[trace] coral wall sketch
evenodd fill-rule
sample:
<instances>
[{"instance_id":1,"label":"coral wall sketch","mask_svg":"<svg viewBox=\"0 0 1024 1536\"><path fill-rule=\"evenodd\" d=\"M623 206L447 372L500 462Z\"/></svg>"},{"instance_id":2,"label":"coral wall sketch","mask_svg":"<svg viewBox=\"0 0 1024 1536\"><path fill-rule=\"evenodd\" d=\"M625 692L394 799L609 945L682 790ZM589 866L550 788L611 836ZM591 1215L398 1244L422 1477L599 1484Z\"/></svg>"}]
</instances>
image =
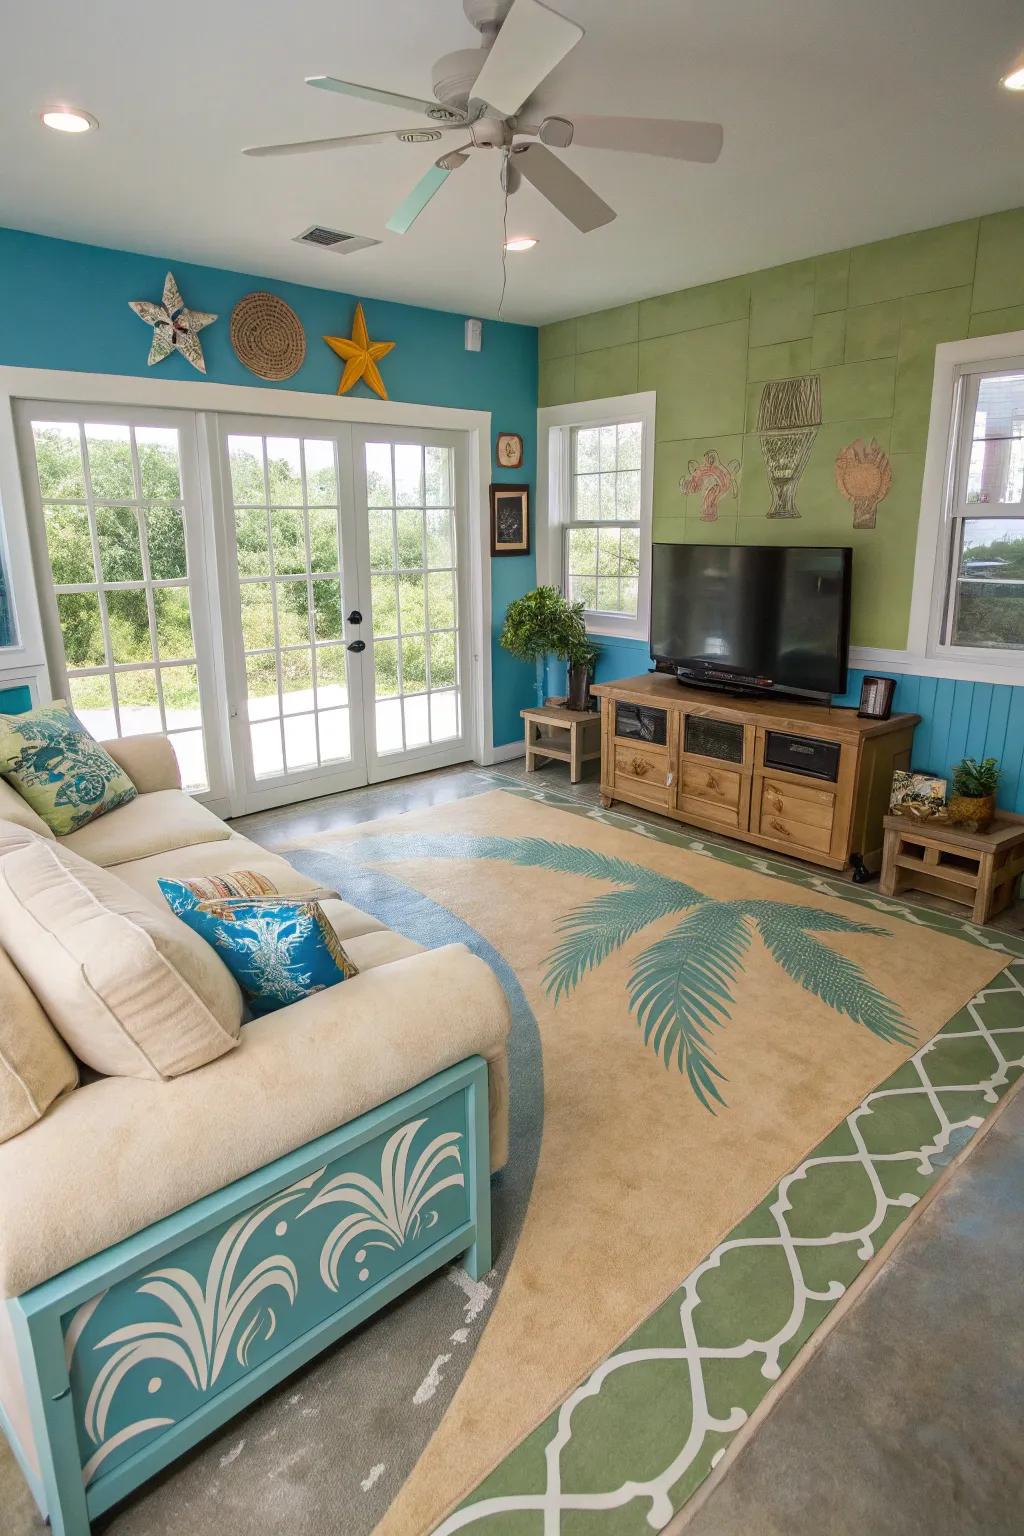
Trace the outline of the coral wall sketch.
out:
<instances>
[{"instance_id":1,"label":"coral wall sketch","mask_svg":"<svg viewBox=\"0 0 1024 1536\"><path fill-rule=\"evenodd\" d=\"M152 366L162 361L174 351L180 352L194 368L205 374L206 366L198 332L215 321L219 316L211 313L195 311L186 308L172 272L167 271L161 304L148 301L129 301L129 307L146 323L153 327L153 337L147 362Z\"/></svg>"},{"instance_id":2,"label":"coral wall sketch","mask_svg":"<svg viewBox=\"0 0 1024 1536\"><path fill-rule=\"evenodd\" d=\"M701 459L691 459L688 464L689 474L680 480L680 489L683 495L702 494L700 520L707 522L717 521L719 501L728 494L737 499L740 459L723 462L716 449L707 449Z\"/></svg>"},{"instance_id":3,"label":"coral wall sketch","mask_svg":"<svg viewBox=\"0 0 1024 1536\"><path fill-rule=\"evenodd\" d=\"M877 508L889 493L892 483L892 468L889 459L873 437L868 445L860 438L841 450L835 461L835 479L840 493L854 505L853 528L875 528Z\"/></svg>"},{"instance_id":4,"label":"coral wall sketch","mask_svg":"<svg viewBox=\"0 0 1024 1536\"><path fill-rule=\"evenodd\" d=\"M796 489L807 463L822 419L820 381L816 374L796 378L772 381L765 384L761 396L757 421L757 431L772 493L772 504L766 515L770 518L793 518L801 515L796 505Z\"/></svg>"}]
</instances>

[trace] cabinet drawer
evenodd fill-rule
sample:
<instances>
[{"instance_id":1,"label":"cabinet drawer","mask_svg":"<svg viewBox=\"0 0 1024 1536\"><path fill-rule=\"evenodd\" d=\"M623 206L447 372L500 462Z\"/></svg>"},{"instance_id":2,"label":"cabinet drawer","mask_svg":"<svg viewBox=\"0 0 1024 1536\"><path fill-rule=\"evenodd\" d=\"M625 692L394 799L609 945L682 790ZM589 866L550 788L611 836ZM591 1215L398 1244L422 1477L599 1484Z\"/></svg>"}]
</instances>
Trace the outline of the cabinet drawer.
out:
<instances>
[{"instance_id":1,"label":"cabinet drawer","mask_svg":"<svg viewBox=\"0 0 1024 1536\"><path fill-rule=\"evenodd\" d=\"M614 773L616 784L642 784L645 789L668 788L668 750L616 742L614 748Z\"/></svg>"},{"instance_id":2,"label":"cabinet drawer","mask_svg":"<svg viewBox=\"0 0 1024 1536\"><path fill-rule=\"evenodd\" d=\"M689 761L683 758L680 765L680 794L710 801L725 806L737 808L740 802L741 775L733 771L710 767Z\"/></svg>"},{"instance_id":3,"label":"cabinet drawer","mask_svg":"<svg viewBox=\"0 0 1024 1536\"><path fill-rule=\"evenodd\" d=\"M736 830L740 830L740 817L738 807L687 793L681 788L678 796L677 807L679 815L685 819L700 824Z\"/></svg>"},{"instance_id":4,"label":"cabinet drawer","mask_svg":"<svg viewBox=\"0 0 1024 1536\"><path fill-rule=\"evenodd\" d=\"M762 815L773 815L798 821L807 825L830 829L834 823L835 805L835 796L829 792L768 778L764 778L761 796Z\"/></svg>"}]
</instances>

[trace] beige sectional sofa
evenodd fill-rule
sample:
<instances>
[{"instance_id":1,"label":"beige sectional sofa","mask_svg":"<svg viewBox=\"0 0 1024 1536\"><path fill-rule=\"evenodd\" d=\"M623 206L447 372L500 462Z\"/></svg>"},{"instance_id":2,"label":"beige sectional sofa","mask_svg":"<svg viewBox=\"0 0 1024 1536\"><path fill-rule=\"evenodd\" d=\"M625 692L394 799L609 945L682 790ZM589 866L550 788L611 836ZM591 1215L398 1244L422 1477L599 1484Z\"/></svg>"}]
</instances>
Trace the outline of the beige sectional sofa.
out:
<instances>
[{"instance_id":1,"label":"beige sectional sofa","mask_svg":"<svg viewBox=\"0 0 1024 1536\"><path fill-rule=\"evenodd\" d=\"M0 1296L16 1297L114 1245L472 1057L486 1060L491 1168L501 1167L507 1154L507 1003L491 969L459 944L428 952L343 900L325 899L322 905L360 973L348 981L244 1025L235 1046L207 1064L169 1079L88 1074L29 1127L0 1145ZM139 797L58 842L115 877L167 915L157 879L254 869L265 873L285 894L309 891L312 885L283 859L255 845L181 791L174 752L163 737L142 737L104 744L137 785ZM31 1457L33 1439L6 1309L0 1306L0 1406ZM52 839L47 827L7 784L0 779L0 841L21 829ZM24 984L0 954L0 1008L13 1007Z\"/></svg>"}]
</instances>

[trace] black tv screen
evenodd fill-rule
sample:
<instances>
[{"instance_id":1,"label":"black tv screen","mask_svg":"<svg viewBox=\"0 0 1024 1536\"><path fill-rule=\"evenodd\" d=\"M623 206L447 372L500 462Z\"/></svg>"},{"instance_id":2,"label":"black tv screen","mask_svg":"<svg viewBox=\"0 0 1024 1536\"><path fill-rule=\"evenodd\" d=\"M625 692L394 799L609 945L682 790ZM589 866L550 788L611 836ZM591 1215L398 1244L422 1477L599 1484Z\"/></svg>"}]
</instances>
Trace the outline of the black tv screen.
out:
<instances>
[{"instance_id":1,"label":"black tv screen","mask_svg":"<svg viewBox=\"0 0 1024 1536\"><path fill-rule=\"evenodd\" d=\"M847 678L851 552L849 548L667 544L653 544L651 649L654 660L671 663L682 681L761 692L776 691L822 698L846 691Z\"/></svg>"}]
</instances>

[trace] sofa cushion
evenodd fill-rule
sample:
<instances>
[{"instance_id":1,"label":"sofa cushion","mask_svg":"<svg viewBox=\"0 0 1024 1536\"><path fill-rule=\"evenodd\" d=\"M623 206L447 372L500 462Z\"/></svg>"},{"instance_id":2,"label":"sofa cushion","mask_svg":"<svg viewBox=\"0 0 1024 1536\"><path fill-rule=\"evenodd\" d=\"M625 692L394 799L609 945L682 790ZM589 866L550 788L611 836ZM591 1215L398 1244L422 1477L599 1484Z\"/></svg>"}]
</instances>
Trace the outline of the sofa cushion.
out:
<instances>
[{"instance_id":1,"label":"sofa cushion","mask_svg":"<svg viewBox=\"0 0 1024 1536\"><path fill-rule=\"evenodd\" d=\"M241 1019L241 997L235 982L213 951L168 912L157 911L113 875L80 858L63 846L12 828L0 841L0 939L65 1041L81 1060L103 1074L151 1078L174 1077L214 1059L235 1046Z\"/></svg>"},{"instance_id":2,"label":"sofa cushion","mask_svg":"<svg viewBox=\"0 0 1024 1536\"><path fill-rule=\"evenodd\" d=\"M508 1097L506 1050L509 1016L503 990L489 967L458 944L382 966L247 1025L236 1052L169 1083L105 1077L59 1100L39 1123L0 1147L0 1295L15 1295L369 1110L463 1059L478 1054L488 1061L492 1168L501 1167L507 1157Z\"/></svg>"},{"instance_id":3,"label":"sofa cushion","mask_svg":"<svg viewBox=\"0 0 1024 1536\"><path fill-rule=\"evenodd\" d=\"M0 1143L17 1134L39 1119L56 1099L77 1085L78 1075L76 1064L30 989L4 950L0 949Z\"/></svg>"},{"instance_id":4,"label":"sofa cushion","mask_svg":"<svg viewBox=\"0 0 1024 1536\"><path fill-rule=\"evenodd\" d=\"M163 910L167 907L158 885L159 878L188 879L246 869L264 874L282 893L301 894L318 887L318 883L299 873L280 856L260 847L238 833L231 832L220 841L170 849L158 854L109 867L118 877Z\"/></svg>"},{"instance_id":5,"label":"sofa cushion","mask_svg":"<svg viewBox=\"0 0 1024 1536\"><path fill-rule=\"evenodd\" d=\"M229 829L219 818L190 796L179 790L162 790L139 796L118 810L62 839L64 846L101 867L109 867L194 845L227 840L230 835Z\"/></svg>"},{"instance_id":6,"label":"sofa cushion","mask_svg":"<svg viewBox=\"0 0 1024 1536\"><path fill-rule=\"evenodd\" d=\"M216 950L236 980L255 1017L289 1005L326 988L340 984L358 973L316 899L276 894L254 898L245 896L198 901L190 884L162 879L159 885L173 913Z\"/></svg>"},{"instance_id":7,"label":"sofa cushion","mask_svg":"<svg viewBox=\"0 0 1024 1536\"><path fill-rule=\"evenodd\" d=\"M137 798L137 790L128 775L90 734L65 703L59 701L20 715L0 715L0 771L57 836L67 834Z\"/></svg>"},{"instance_id":8,"label":"sofa cushion","mask_svg":"<svg viewBox=\"0 0 1024 1536\"><path fill-rule=\"evenodd\" d=\"M39 815L19 793L4 779L0 776L0 819L19 825L45 838L53 839L54 834Z\"/></svg>"}]
</instances>

